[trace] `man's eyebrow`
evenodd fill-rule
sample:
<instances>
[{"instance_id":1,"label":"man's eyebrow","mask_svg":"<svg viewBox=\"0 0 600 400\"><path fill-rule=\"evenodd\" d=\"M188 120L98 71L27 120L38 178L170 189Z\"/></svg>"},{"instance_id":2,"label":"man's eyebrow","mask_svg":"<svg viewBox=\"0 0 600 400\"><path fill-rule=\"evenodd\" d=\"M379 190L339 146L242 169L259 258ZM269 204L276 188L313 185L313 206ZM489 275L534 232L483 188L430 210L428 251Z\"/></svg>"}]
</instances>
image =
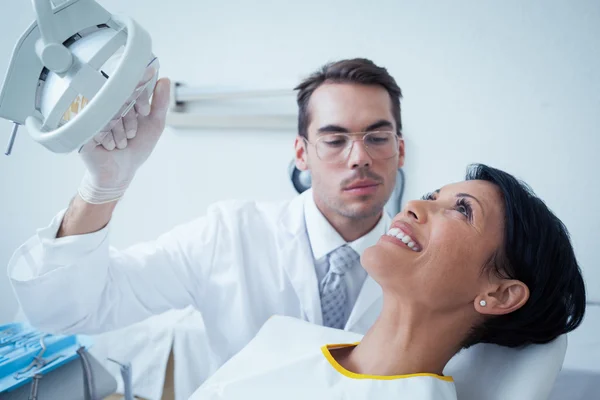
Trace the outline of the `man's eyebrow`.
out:
<instances>
[{"instance_id":1,"label":"man's eyebrow","mask_svg":"<svg viewBox=\"0 0 600 400\"><path fill-rule=\"evenodd\" d=\"M393 125L390 121L383 119L380 120L370 125L366 128L364 130L365 132L379 130L377 129L384 128L393 128Z\"/></svg>"},{"instance_id":2,"label":"man's eyebrow","mask_svg":"<svg viewBox=\"0 0 600 400\"><path fill-rule=\"evenodd\" d=\"M329 124L318 129L317 133L350 133L352 132L348 129L339 125ZM366 132L373 131L377 130L381 128L393 128L393 124L389 121L384 119L381 119L370 125L366 127L363 131Z\"/></svg>"},{"instance_id":3,"label":"man's eyebrow","mask_svg":"<svg viewBox=\"0 0 600 400\"><path fill-rule=\"evenodd\" d=\"M325 126L318 129L318 133L348 133L351 132L347 129L343 127L338 125L331 124Z\"/></svg>"}]
</instances>

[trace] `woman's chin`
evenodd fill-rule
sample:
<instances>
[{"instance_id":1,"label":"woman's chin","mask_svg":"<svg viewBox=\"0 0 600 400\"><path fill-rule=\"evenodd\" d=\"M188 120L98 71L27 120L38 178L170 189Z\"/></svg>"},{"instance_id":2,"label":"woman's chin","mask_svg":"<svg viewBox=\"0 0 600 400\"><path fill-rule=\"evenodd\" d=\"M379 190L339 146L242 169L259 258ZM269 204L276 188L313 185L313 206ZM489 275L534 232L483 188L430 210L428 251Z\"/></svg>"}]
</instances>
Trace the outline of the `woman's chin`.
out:
<instances>
[{"instance_id":1,"label":"woman's chin","mask_svg":"<svg viewBox=\"0 0 600 400\"><path fill-rule=\"evenodd\" d=\"M407 251L403 249L396 249L394 244L380 242L366 249L363 253L361 259L361 264L368 274L377 281L377 277L389 277L390 274L396 274L400 273L407 268L411 269L414 264L415 252Z\"/></svg>"}]
</instances>

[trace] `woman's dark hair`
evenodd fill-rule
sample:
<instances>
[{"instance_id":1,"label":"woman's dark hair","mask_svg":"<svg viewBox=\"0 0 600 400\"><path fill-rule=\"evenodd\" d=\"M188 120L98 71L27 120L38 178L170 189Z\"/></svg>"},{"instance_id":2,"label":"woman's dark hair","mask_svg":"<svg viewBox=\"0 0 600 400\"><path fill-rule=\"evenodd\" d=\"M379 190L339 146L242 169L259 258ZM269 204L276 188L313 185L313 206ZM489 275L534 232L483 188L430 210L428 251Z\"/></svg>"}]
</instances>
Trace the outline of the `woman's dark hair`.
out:
<instances>
[{"instance_id":1,"label":"woman's dark hair","mask_svg":"<svg viewBox=\"0 0 600 400\"><path fill-rule=\"evenodd\" d=\"M385 68L377 66L370 60L362 58L357 58L353 59L343 60L324 65L321 69L315 72L298 85L294 90L298 90L297 99L297 103L299 108L298 121L298 132L300 136L308 138L308 127L310 123L310 116L308 107L310 98L312 94L318 87L327 82L336 83L351 83L369 85L379 85L386 89L390 96L392 105L392 114L396 123L398 136L402 136L402 126L400 100L402 96L401 90L393 77L389 74Z\"/></svg>"},{"instance_id":2,"label":"woman's dark hair","mask_svg":"<svg viewBox=\"0 0 600 400\"><path fill-rule=\"evenodd\" d=\"M465 180L483 180L495 184L500 190L504 204L504 236L503 245L490 260L489 266L500 276L521 281L529 287L530 295L528 300L520 309L508 314L490 317L482 324L473 328L470 334L463 343L463 349L478 343L493 343L503 346L516 347L528 344L541 344L549 342L561 335L576 329L582 322L586 305L586 294L584 281L571 244L568 230L531 188L508 173L480 164L469 165Z\"/></svg>"}]
</instances>

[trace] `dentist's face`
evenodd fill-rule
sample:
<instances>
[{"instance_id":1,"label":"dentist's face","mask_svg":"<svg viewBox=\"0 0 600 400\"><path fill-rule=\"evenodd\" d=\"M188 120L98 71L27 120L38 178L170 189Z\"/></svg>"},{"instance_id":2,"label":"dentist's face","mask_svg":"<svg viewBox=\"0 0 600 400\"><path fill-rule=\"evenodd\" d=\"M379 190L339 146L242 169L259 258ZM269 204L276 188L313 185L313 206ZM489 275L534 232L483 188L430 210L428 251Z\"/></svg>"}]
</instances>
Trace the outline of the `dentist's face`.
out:
<instances>
[{"instance_id":1,"label":"dentist's face","mask_svg":"<svg viewBox=\"0 0 600 400\"><path fill-rule=\"evenodd\" d=\"M396 126L391 110L391 100L389 94L383 87L375 85L341 84L325 83L315 90L310 99L308 110L310 117L310 123L308 127L308 143L300 138L296 142L297 165L304 169L310 169L315 201L326 217L360 219L367 218L379 215L394 189L397 170L404 163L404 142L395 138L391 139L397 148L396 154L385 159L376 159L368 153L361 139L364 132L375 131L387 131L396 132ZM340 133L360 133L351 137L355 140L349 152L337 162L328 162L318 156L316 144L319 139L326 140Z\"/></svg>"},{"instance_id":2,"label":"dentist's face","mask_svg":"<svg viewBox=\"0 0 600 400\"><path fill-rule=\"evenodd\" d=\"M503 242L504 218L503 203L500 190L490 182L475 180L448 185L421 200L409 202L401 213L394 218L387 235L382 236L378 243L365 251L362 257L362 265L382 287L384 293L423 307L427 310L445 312L460 309L473 310L473 305L495 277L489 272L484 273L484 266L488 265Z\"/></svg>"}]
</instances>

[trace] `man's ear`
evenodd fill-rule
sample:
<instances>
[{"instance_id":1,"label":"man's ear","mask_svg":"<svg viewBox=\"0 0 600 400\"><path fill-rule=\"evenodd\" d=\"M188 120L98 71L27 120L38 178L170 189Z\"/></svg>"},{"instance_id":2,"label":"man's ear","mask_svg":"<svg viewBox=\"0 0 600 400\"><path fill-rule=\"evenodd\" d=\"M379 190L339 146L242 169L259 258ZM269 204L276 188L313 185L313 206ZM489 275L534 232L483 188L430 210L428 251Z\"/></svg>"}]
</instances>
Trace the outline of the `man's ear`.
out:
<instances>
[{"instance_id":1,"label":"man's ear","mask_svg":"<svg viewBox=\"0 0 600 400\"><path fill-rule=\"evenodd\" d=\"M503 280L498 283L494 284L490 287L482 294L475 299L474 306L479 313L487 315L504 315L515 311L522 307L528 300L530 293L528 288L523 282L516 280Z\"/></svg>"},{"instance_id":2,"label":"man's ear","mask_svg":"<svg viewBox=\"0 0 600 400\"><path fill-rule=\"evenodd\" d=\"M399 144L398 143L399 149L399 153L398 168L402 168L404 166L405 158L405 143L403 138L400 137L398 138Z\"/></svg>"},{"instance_id":3,"label":"man's ear","mask_svg":"<svg viewBox=\"0 0 600 400\"><path fill-rule=\"evenodd\" d=\"M295 150L295 165L299 170L304 171L308 169L308 165L306 145L303 136L297 136L294 144Z\"/></svg>"}]
</instances>

